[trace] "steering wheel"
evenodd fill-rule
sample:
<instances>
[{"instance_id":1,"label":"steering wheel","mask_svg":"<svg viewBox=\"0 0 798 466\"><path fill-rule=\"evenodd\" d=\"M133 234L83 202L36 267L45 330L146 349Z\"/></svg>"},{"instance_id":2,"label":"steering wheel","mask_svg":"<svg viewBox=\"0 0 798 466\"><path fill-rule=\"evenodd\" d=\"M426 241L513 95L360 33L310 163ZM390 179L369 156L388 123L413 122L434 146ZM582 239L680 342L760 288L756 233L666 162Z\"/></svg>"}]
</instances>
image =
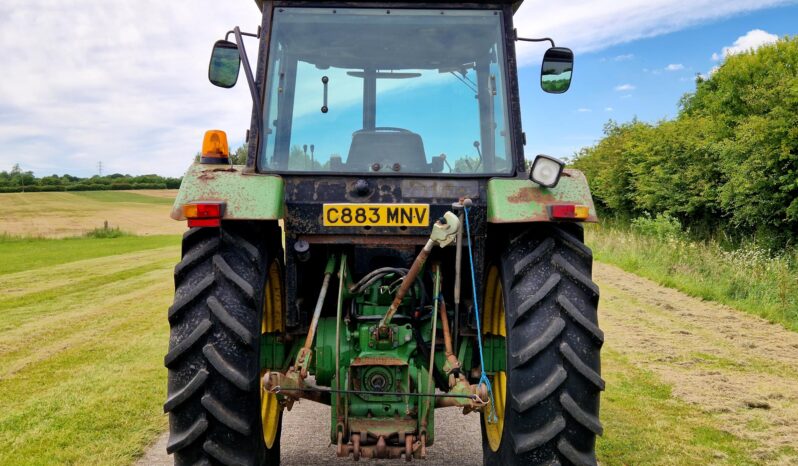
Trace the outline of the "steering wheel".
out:
<instances>
[{"instance_id":1,"label":"steering wheel","mask_svg":"<svg viewBox=\"0 0 798 466\"><path fill-rule=\"evenodd\" d=\"M408 133L412 133L412 131L403 128L393 127L376 127L372 129L363 129L356 131L356 133L369 132L391 132Z\"/></svg>"}]
</instances>

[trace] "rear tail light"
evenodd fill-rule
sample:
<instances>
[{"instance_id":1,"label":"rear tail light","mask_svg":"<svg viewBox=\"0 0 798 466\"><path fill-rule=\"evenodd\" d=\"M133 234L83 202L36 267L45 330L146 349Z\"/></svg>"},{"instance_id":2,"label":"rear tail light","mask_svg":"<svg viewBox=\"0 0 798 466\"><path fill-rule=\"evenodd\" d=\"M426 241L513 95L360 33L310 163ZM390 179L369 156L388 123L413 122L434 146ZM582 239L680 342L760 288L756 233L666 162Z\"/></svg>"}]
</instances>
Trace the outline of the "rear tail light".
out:
<instances>
[{"instance_id":1,"label":"rear tail light","mask_svg":"<svg viewBox=\"0 0 798 466\"><path fill-rule=\"evenodd\" d=\"M553 205L549 207L551 218L555 220L586 220L589 216L590 210L588 206L571 204L564 204L560 205Z\"/></svg>"},{"instance_id":2,"label":"rear tail light","mask_svg":"<svg viewBox=\"0 0 798 466\"><path fill-rule=\"evenodd\" d=\"M225 202L198 202L196 203L188 203L183 206L183 213L188 222L189 228L198 227L217 227L221 225L221 220L224 214Z\"/></svg>"}]
</instances>

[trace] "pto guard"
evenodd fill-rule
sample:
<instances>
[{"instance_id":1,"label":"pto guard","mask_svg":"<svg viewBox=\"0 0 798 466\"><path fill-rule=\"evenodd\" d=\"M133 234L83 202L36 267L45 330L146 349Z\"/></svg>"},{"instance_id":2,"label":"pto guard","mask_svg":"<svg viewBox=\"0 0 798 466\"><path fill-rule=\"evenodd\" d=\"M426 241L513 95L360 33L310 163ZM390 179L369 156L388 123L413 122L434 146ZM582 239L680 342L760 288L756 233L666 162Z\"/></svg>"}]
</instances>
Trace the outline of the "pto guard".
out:
<instances>
[{"instance_id":1,"label":"pto guard","mask_svg":"<svg viewBox=\"0 0 798 466\"><path fill-rule=\"evenodd\" d=\"M251 174L242 174L244 166L218 165L206 165L194 163L185 174L170 216L176 220L185 220L183 213L183 205L190 202L207 201L221 201L226 203L225 219L246 220L274 220L282 218L284 214L284 183L281 177L273 175Z\"/></svg>"},{"instance_id":2,"label":"pto guard","mask_svg":"<svg viewBox=\"0 0 798 466\"><path fill-rule=\"evenodd\" d=\"M582 221L594 223L598 221L594 204L586 178L581 171L566 168L556 188L544 188L527 179L491 179L488 183L488 222L493 223L509 223L548 222L552 221L548 208L553 205L574 204L588 206L589 210L588 217Z\"/></svg>"}]
</instances>

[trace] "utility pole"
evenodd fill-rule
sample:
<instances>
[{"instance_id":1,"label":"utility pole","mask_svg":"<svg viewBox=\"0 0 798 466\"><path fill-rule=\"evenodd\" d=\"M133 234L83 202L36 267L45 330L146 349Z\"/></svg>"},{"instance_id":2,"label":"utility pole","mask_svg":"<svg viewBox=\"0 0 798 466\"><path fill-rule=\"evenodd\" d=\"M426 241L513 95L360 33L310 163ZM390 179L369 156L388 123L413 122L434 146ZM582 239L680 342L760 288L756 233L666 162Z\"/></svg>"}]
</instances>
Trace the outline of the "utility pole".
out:
<instances>
[{"instance_id":1,"label":"utility pole","mask_svg":"<svg viewBox=\"0 0 798 466\"><path fill-rule=\"evenodd\" d=\"M98 171L100 178L102 175L102 161L98 162Z\"/></svg>"}]
</instances>

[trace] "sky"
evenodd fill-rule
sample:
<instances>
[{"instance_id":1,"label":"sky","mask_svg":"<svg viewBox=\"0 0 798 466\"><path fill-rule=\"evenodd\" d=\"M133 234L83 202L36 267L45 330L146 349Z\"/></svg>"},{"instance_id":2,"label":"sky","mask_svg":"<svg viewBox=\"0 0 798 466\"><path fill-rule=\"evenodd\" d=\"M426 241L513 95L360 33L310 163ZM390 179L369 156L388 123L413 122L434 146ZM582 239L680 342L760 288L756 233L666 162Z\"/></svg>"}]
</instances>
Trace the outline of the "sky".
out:
<instances>
[{"instance_id":1,"label":"sky","mask_svg":"<svg viewBox=\"0 0 798 466\"><path fill-rule=\"evenodd\" d=\"M115 2L96 0L4 0L0 5L0 48L3 52L0 105L0 170L10 170L15 163L39 176L52 174L95 175L101 162L103 173L181 175L200 148L204 130L225 129L234 148L241 144L250 121L251 101L244 79L232 90L219 89L207 82L207 66L212 44L236 24L254 33L261 19L253 0L222 2L208 0ZM541 153L566 158L601 139L603 126L610 118L621 123L635 117L652 122L677 115L679 98L694 89L696 74L709 75L727 54L759 46L782 36L798 34L798 3L794 0L606 0L558 2L527 0L514 18L521 37L551 36L559 46L571 47L577 55L572 89L564 95L545 95L539 88L540 63L545 45L518 43L522 118L528 141L526 157ZM251 38L246 44L254 61L257 42Z\"/></svg>"}]
</instances>

